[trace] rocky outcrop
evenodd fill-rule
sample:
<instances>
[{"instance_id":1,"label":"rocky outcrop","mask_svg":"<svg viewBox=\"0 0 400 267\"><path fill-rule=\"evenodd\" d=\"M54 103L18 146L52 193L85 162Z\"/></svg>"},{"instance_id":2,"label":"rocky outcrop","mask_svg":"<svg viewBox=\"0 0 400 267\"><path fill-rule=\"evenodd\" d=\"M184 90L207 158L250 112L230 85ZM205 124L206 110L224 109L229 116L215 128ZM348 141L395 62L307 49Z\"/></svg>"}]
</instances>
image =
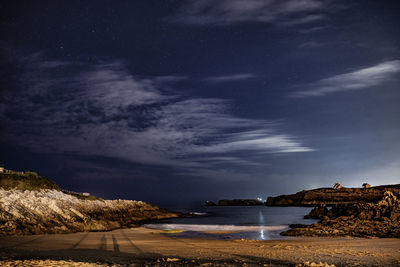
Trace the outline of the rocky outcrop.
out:
<instances>
[{"instance_id":1,"label":"rocky outcrop","mask_svg":"<svg viewBox=\"0 0 400 267\"><path fill-rule=\"evenodd\" d=\"M230 200L224 199L218 201L218 206L249 206L260 205L264 205L264 203L263 202L256 199L234 199Z\"/></svg>"},{"instance_id":2,"label":"rocky outcrop","mask_svg":"<svg viewBox=\"0 0 400 267\"><path fill-rule=\"evenodd\" d=\"M211 201L207 201L209 200L205 201L205 204L203 205L208 206L217 206L217 204L215 202Z\"/></svg>"},{"instance_id":3,"label":"rocky outcrop","mask_svg":"<svg viewBox=\"0 0 400 267\"><path fill-rule=\"evenodd\" d=\"M305 219L320 219L327 215L328 211L329 213L327 206L323 204L321 205L316 207L311 210L309 214L304 216Z\"/></svg>"},{"instance_id":4,"label":"rocky outcrop","mask_svg":"<svg viewBox=\"0 0 400 267\"><path fill-rule=\"evenodd\" d=\"M102 231L137 225L144 221L167 218L177 217L181 214L167 211L141 201L121 200L83 200L71 195L65 194L61 191L48 189L32 191L23 191L15 189L7 190L0 188L0 235L11 235L57 233L66 233L84 231Z\"/></svg>"},{"instance_id":5,"label":"rocky outcrop","mask_svg":"<svg viewBox=\"0 0 400 267\"><path fill-rule=\"evenodd\" d=\"M400 201L398 198L399 195L390 191L385 191L381 200L375 203L369 203L365 202L349 205L338 205L333 207L329 210L325 207L320 207L313 209L307 217L310 218L320 218L320 222L310 225L293 225L291 229L282 233L282 235L291 236L345 236L368 237L391 237L400 238Z\"/></svg>"},{"instance_id":6,"label":"rocky outcrop","mask_svg":"<svg viewBox=\"0 0 400 267\"><path fill-rule=\"evenodd\" d=\"M365 188L339 188L335 189L331 188L322 188L310 190L304 190L295 194L289 195L282 195L275 197L268 197L266 204L268 206L317 206L322 204L331 206L341 204L355 204L361 202L369 202L373 203L379 201L383 196L385 191L391 191L398 194L400 193L400 184L395 185L388 185Z\"/></svg>"}]
</instances>

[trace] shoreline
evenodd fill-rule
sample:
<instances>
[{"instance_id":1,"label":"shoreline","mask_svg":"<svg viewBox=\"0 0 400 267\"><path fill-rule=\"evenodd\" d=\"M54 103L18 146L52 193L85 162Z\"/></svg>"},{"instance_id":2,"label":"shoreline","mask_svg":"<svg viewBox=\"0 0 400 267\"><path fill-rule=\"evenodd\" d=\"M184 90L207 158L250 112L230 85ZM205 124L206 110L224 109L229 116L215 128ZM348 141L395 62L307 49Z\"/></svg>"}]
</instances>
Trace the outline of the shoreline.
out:
<instances>
[{"instance_id":1,"label":"shoreline","mask_svg":"<svg viewBox=\"0 0 400 267\"><path fill-rule=\"evenodd\" d=\"M29 261L40 260L38 266L46 266L46 260L76 262L90 264L86 266L109 266L130 265L189 266L209 266L244 265L289 266L312 266L305 264L313 262L317 263L321 262L337 266L357 266L400 266L400 239L387 238L383 239L375 238L370 239L341 237L298 237L293 239L275 240L220 240L176 237L161 230L139 227L122 229L105 232L85 232L69 234L55 234L24 236L9 236L0 238L0 264L6 266L23 266L29 264Z\"/></svg>"}]
</instances>

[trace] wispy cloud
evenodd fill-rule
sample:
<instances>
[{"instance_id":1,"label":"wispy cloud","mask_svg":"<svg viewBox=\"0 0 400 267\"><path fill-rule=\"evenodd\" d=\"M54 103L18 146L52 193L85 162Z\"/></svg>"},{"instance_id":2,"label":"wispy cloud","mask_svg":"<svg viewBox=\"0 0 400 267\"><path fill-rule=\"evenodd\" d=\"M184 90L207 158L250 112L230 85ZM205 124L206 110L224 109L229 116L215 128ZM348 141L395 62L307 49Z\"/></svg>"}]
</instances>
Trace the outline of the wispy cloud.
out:
<instances>
[{"instance_id":1,"label":"wispy cloud","mask_svg":"<svg viewBox=\"0 0 400 267\"><path fill-rule=\"evenodd\" d=\"M325 18L325 10L329 8L327 1L307 0L291 0L287 1L271 0L204 0L200 1L190 1L184 4L177 13L169 18L172 21L186 24L197 25L215 25L222 26L240 23L252 22L267 23L285 26L304 24L321 20Z\"/></svg>"},{"instance_id":2,"label":"wispy cloud","mask_svg":"<svg viewBox=\"0 0 400 267\"><path fill-rule=\"evenodd\" d=\"M388 61L372 66L363 68L350 72L322 79L311 84L307 85L310 89L301 91L294 92L289 96L298 98L311 97L324 96L331 93L354 90L360 90L380 85L390 80L400 73L400 60L391 60L393 61Z\"/></svg>"},{"instance_id":3,"label":"wispy cloud","mask_svg":"<svg viewBox=\"0 0 400 267\"><path fill-rule=\"evenodd\" d=\"M225 75L217 76L213 76L204 78L203 81L211 83L215 83L230 82L246 80L251 79L256 77L256 75L251 73L241 73L237 74Z\"/></svg>"},{"instance_id":4,"label":"wispy cloud","mask_svg":"<svg viewBox=\"0 0 400 267\"><path fill-rule=\"evenodd\" d=\"M298 137L280 131L276 123L264 120L241 118L234 115L231 111L231 101L217 98L185 97L173 92L169 84L183 80L183 76L142 77L131 74L122 62L115 62L90 65L68 62L47 61L42 55L21 60L18 66L20 73L15 90L4 91L0 103L0 119L7 127L5 134L10 141L18 142L24 138L23 146L35 151L53 153L76 153L84 155L96 155L117 158L137 163L170 166L201 177L212 166L251 164L256 154L271 153L285 153L313 151L302 143ZM198 160L202 158L214 159L214 161Z\"/></svg>"},{"instance_id":5,"label":"wispy cloud","mask_svg":"<svg viewBox=\"0 0 400 267\"><path fill-rule=\"evenodd\" d=\"M247 133L241 133L236 136L236 140L231 140L224 142L197 148L200 152L217 153L225 153L239 151L258 151L270 153L291 152L306 152L313 151L313 149L301 146L300 143L296 142L293 137L286 135L279 134L275 134L271 135L270 133L258 134L253 137L248 137Z\"/></svg>"}]
</instances>

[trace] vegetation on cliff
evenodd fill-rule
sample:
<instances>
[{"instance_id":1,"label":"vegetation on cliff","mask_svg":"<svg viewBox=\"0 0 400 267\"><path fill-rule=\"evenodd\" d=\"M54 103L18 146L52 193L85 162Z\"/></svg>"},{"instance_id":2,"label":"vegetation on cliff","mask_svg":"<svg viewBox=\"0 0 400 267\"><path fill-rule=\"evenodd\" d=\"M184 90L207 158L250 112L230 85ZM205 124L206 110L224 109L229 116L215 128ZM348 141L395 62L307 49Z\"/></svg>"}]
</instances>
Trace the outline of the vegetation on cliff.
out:
<instances>
[{"instance_id":1,"label":"vegetation on cliff","mask_svg":"<svg viewBox=\"0 0 400 267\"><path fill-rule=\"evenodd\" d=\"M59 190L59 186L55 182L48 178L41 176L34 172L27 172L23 173L17 172L8 172L6 173L0 173L0 188L8 189L31 190L52 189Z\"/></svg>"},{"instance_id":2,"label":"vegetation on cliff","mask_svg":"<svg viewBox=\"0 0 400 267\"><path fill-rule=\"evenodd\" d=\"M72 195L79 199L86 200L102 200L101 198L85 193L74 192L66 190L61 190L55 182L50 179L46 177L40 176L35 172L27 171L29 172L21 172L8 170L5 172L0 172L0 187L7 190L14 189L25 191L23 190L41 190L46 189L55 190L59 190L66 194Z\"/></svg>"}]
</instances>

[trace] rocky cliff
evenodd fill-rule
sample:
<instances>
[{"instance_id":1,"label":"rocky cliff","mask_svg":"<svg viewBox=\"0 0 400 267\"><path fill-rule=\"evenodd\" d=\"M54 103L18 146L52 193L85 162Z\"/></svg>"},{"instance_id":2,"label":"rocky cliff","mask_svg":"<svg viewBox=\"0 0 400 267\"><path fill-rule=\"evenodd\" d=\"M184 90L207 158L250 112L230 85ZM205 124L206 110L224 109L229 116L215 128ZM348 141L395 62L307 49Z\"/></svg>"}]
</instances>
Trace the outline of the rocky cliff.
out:
<instances>
[{"instance_id":1,"label":"rocky cliff","mask_svg":"<svg viewBox=\"0 0 400 267\"><path fill-rule=\"evenodd\" d=\"M166 211L155 206L140 201L122 200L84 200L54 189L46 189L31 191L24 191L16 189L7 190L0 188L0 235L10 235L56 233L66 233L82 231L103 231L132 226L148 220L177 217L181 214Z\"/></svg>"},{"instance_id":2,"label":"rocky cliff","mask_svg":"<svg viewBox=\"0 0 400 267\"><path fill-rule=\"evenodd\" d=\"M324 205L353 204L363 202L368 202L373 203L379 201L384 196L384 192L389 191L398 194L400 193L400 184L395 185L386 185L367 188L340 188L336 189L330 188L322 188L310 190L304 190L295 194L289 195L282 195L275 197L268 197L266 204L268 206L314 206L324 204Z\"/></svg>"}]
</instances>

